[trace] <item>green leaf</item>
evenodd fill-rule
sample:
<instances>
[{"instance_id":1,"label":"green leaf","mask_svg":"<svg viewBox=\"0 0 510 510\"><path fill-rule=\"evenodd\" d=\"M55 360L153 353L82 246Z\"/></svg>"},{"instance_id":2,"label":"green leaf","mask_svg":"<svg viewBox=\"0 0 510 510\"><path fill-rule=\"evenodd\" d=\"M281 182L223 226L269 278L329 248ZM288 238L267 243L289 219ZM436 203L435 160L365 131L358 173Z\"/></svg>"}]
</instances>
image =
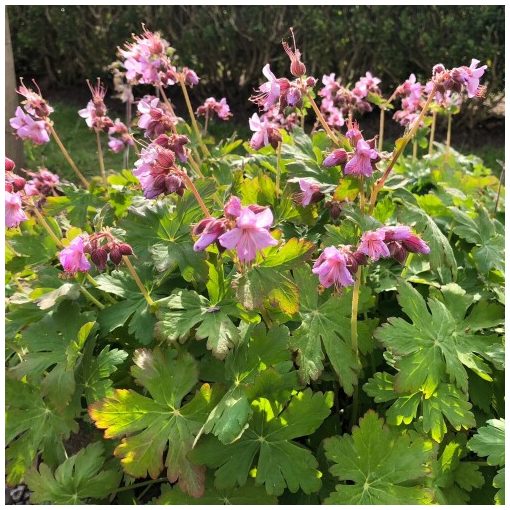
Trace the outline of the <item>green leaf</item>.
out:
<instances>
[{"instance_id":1,"label":"green leaf","mask_svg":"<svg viewBox=\"0 0 510 510\"><path fill-rule=\"evenodd\" d=\"M397 359L395 367L398 371L395 381L395 389L400 393L407 393L422 390L426 397L430 397L444 378L448 377L450 382L457 385L462 391L467 392L467 373L465 367L472 369L481 377L491 381L491 369L482 359L488 349L495 344L497 337L490 335L479 335L467 332L469 321L465 322L459 315L458 305L448 308L444 297L442 301L434 297L429 298L428 307L422 296L407 282L400 281L398 288L398 300L403 310L411 320L412 324L401 318L390 318L386 324L376 330L374 335ZM448 288L444 291L443 296L449 292Z\"/></svg>"},{"instance_id":2,"label":"green leaf","mask_svg":"<svg viewBox=\"0 0 510 510\"><path fill-rule=\"evenodd\" d=\"M309 241L302 239L292 238L281 246L273 247L269 248L264 254L264 258L260 265L264 267L277 267L281 270L290 269L294 268L297 264L309 258L315 249L315 244Z\"/></svg>"},{"instance_id":3,"label":"green leaf","mask_svg":"<svg viewBox=\"0 0 510 510\"><path fill-rule=\"evenodd\" d=\"M110 376L117 370L117 366L122 364L128 356L127 352L117 349L110 349L109 346L105 346L100 353L83 366L83 381L85 397L89 405L107 396L110 396L112 392L112 383Z\"/></svg>"},{"instance_id":4,"label":"green leaf","mask_svg":"<svg viewBox=\"0 0 510 510\"><path fill-rule=\"evenodd\" d=\"M440 443L447 432L446 418L455 430L468 429L476 425L475 418L471 411L472 406L464 394L453 385L441 383L427 399L422 391L401 394L395 391L393 377L386 373L376 373L363 387L364 391L374 399L376 403L395 401L386 412L388 423L394 425L409 424L416 419L419 407L422 411L420 418L424 432L429 433L436 442Z\"/></svg>"},{"instance_id":5,"label":"green leaf","mask_svg":"<svg viewBox=\"0 0 510 510\"><path fill-rule=\"evenodd\" d=\"M289 331L285 326L274 327L267 331L264 324L258 324L255 328L250 327L246 333L246 339L229 353L225 361L225 373L227 381L231 386L208 417L198 437L203 433L213 433L222 442L226 444L234 441L239 438L245 429L252 414L252 409L250 405L253 399L263 396L268 397L275 397L284 391L288 391L287 398L292 390L297 384L296 373L292 371L293 365L288 347Z\"/></svg>"},{"instance_id":6,"label":"green leaf","mask_svg":"<svg viewBox=\"0 0 510 510\"><path fill-rule=\"evenodd\" d=\"M299 309L299 292L297 287L290 277L288 271L282 272L272 267L253 267L244 274L240 276L238 280L233 283L236 289L236 296L240 303L248 310L252 310L259 309L265 306L268 307L276 308L290 315L297 313Z\"/></svg>"},{"instance_id":7,"label":"green leaf","mask_svg":"<svg viewBox=\"0 0 510 510\"><path fill-rule=\"evenodd\" d=\"M337 436L324 440L324 446L327 459L334 464L330 468L330 472L342 482L349 482L345 484L339 484L326 500L324 504L422 504L431 502L431 494L425 487L425 480L427 473L426 463L430 460L432 449L431 444L417 436L412 436L408 431L400 432L384 425L384 421L373 411L368 411L360 421L359 427L354 427L352 435Z\"/></svg>"},{"instance_id":8,"label":"green leaf","mask_svg":"<svg viewBox=\"0 0 510 510\"><path fill-rule=\"evenodd\" d=\"M505 419L491 419L487 421L487 425L478 429L476 434L472 437L468 443L468 448L476 453L481 457L487 457L487 463L492 466L504 466L505 462Z\"/></svg>"},{"instance_id":9,"label":"green leaf","mask_svg":"<svg viewBox=\"0 0 510 510\"><path fill-rule=\"evenodd\" d=\"M91 313L82 314L77 303L66 301L60 304L58 308L51 311L43 319L27 328L23 333L20 343L24 351L20 363L11 369L11 373L20 379L26 376L30 382L40 382L43 396L48 396L52 403L59 409L64 409L69 403L75 391L75 377L74 370L80 357L84 341L79 339L81 327L88 323L91 327Z\"/></svg>"},{"instance_id":10,"label":"green leaf","mask_svg":"<svg viewBox=\"0 0 510 510\"><path fill-rule=\"evenodd\" d=\"M164 300L158 310L157 315L159 320L156 324L156 337L172 342L184 342L190 335L193 328L199 324L194 334L196 339L208 339L207 348L212 351L215 356L221 359L225 358L230 349L239 342L240 338L239 330L230 318L241 316L241 311L233 301L227 299L218 303L213 304L206 298L193 291L185 290L177 290L168 298Z\"/></svg>"},{"instance_id":11,"label":"green leaf","mask_svg":"<svg viewBox=\"0 0 510 510\"><path fill-rule=\"evenodd\" d=\"M90 444L76 454L70 457L53 472L46 464L41 464L38 470L34 468L26 474L27 485L32 492L31 497L31 503L38 504L48 503L53 504L84 504L90 499L96 500L106 498L117 488L121 478L121 473L114 470L103 469L104 459L103 455L104 451L103 445L99 442Z\"/></svg>"},{"instance_id":12,"label":"green leaf","mask_svg":"<svg viewBox=\"0 0 510 510\"><path fill-rule=\"evenodd\" d=\"M324 368L323 361L326 355L338 376L344 390L348 395L352 395L354 387L357 383L357 375L359 368L355 354L352 350L351 343L350 317L352 293L345 290L341 296L327 296L319 297L317 290L318 282L308 266L302 266L294 271L294 278L300 290L301 300L301 307L299 313L300 325L292 334L290 344L291 348L298 352L297 362L301 379L307 383L311 380L317 380ZM360 337L370 335L369 321L360 321L358 324ZM362 294L360 312L367 309L368 301L366 293Z\"/></svg>"},{"instance_id":13,"label":"green leaf","mask_svg":"<svg viewBox=\"0 0 510 510\"><path fill-rule=\"evenodd\" d=\"M215 486L219 489L245 485L253 463L257 464L255 480L257 485L264 484L267 494L277 496L282 494L286 488L293 493L300 489L307 494L318 491L321 485L320 474L317 470L318 463L310 451L292 439L312 434L329 414L332 403L332 394L313 393L308 389L294 395L287 406L265 398L261 398L252 402L253 415L249 423L249 427L240 439L228 445L224 445L212 436L200 441L190 455L191 460L216 469L215 478Z\"/></svg>"},{"instance_id":14,"label":"green leaf","mask_svg":"<svg viewBox=\"0 0 510 510\"><path fill-rule=\"evenodd\" d=\"M42 453L44 458L48 457L52 459L60 454L64 455L63 440L68 439L71 432L78 432L78 425L74 420L72 408L65 408L61 413L52 404L41 397L39 388L30 385L7 377L6 382L6 417L5 440L8 447L6 451L6 462L7 482L12 486L22 481L26 470L32 465L38 454Z\"/></svg>"},{"instance_id":15,"label":"green leaf","mask_svg":"<svg viewBox=\"0 0 510 510\"><path fill-rule=\"evenodd\" d=\"M496 504L501 505L505 505L505 467L499 470L493 480L493 486L499 489L495 496L495 500Z\"/></svg>"},{"instance_id":16,"label":"green leaf","mask_svg":"<svg viewBox=\"0 0 510 510\"><path fill-rule=\"evenodd\" d=\"M479 469L479 466L472 462L462 462L462 459L467 455L466 440L465 436L459 434L454 440L447 443L440 457L432 463L432 473L435 502L444 505L464 505L469 503L470 496L469 494L473 488L478 488L484 485L484 478Z\"/></svg>"},{"instance_id":17,"label":"green leaf","mask_svg":"<svg viewBox=\"0 0 510 510\"><path fill-rule=\"evenodd\" d=\"M196 363L188 353L177 354L174 350L157 348L152 351L147 349L138 349L134 355L134 365L131 371L134 378L151 396L144 396L133 390L118 389L114 391L113 395L89 406L89 413L98 428L105 429L105 438L123 438L113 453L121 459L121 463L127 474L139 478L149 475L156 480L165 464L169 481L173 483L178 480L180 488L185 492L199 498L204 492L204 470L193 464L186 457L191 448L196 434L201 427L211 407L215 405L215 397L208 385L204 385L189 402L183 404L183 400L193 389L198 381L198 372ZM163 465L163 455L168 445L168 452Z\"/></svg>"},{"instance_id":18,"label":"green leaf","mask_svg":"<svg viewBox=\"0 0 510 510\"><path fill-rule=\"evenodd\" d=\"M169 485L163 485L161 496L152 503L159 505L275 505L279 502L275 496L268 495L263 487L257 486L250 479L244 487L232 489L232 488L217 489L214 485L211 478L207 478L205 493L201 498L194 498L184 493L177 487L172 487Z\"/></svg>"}]
</instances>

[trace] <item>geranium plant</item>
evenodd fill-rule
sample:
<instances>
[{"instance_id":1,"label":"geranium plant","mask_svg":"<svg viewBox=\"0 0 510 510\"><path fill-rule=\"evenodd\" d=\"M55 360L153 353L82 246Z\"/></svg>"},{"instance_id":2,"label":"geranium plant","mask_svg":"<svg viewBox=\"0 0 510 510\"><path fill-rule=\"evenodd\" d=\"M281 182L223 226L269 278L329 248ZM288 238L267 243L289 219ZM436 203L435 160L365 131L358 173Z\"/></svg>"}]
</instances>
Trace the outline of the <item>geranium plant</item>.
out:
<instances>
[{"instance_id":1,"label":"geranium plant","mask_svg":"<svg viewBox=\"0 0 510 510\"><path fill-rule=\"evenodd\" d=\"M119 61L114 66L117 91L136 116L126 123L109 118L104 84L89 85L92 99L79 113L97 139L98 175L87 179L56 134L52 109L39 90L20 85L23 100L10 122L17 136L36 144L56 143L77 177L75 184L61 179L52 168L28 173L29 181L15 173L15 163L6 157L5 202L7 285L6 392L7 483L27 483L33 503L282 504L454 504L503 502L504 437L503 376L504 265L501 184L479 160L441 145L420 159L404 155L438 107L448 108L453 94L466 99L484 95L480 81L487 66L435 67L426 88L412 75L386 101L379 80L368 72L350 90L329 74L319 81L310 75L295 41L282 43L290 62L290 77L275 77L268 63L263 69L264 80L250 100L259 108L250 118L251 140L229 139L216 143L207 130L215 116L226 122L233 114L224 98L193 107L187 89L201 85L197 73L181 64L173 47L159 34L145 30L119 49ZM398 97L403 103L394 117L407 128L390 153L383 151L384 116ZM106 169L103 156L106 144L115 153L134 151L137 160L131 168ZM368 139L358 115L376 106L382 109L380 135ZM180 94L188 111L178 112L172 100ZM138 84L154 92L137 98Z\"/></svg>"}]
</instances>

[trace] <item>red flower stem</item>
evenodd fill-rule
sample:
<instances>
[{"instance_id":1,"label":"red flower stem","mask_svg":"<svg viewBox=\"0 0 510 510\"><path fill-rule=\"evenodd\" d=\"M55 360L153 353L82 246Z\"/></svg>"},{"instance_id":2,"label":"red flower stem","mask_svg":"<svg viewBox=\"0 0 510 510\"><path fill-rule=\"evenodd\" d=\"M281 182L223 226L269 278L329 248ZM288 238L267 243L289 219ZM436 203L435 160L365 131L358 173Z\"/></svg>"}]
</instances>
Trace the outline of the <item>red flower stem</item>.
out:
<instances>
[{"instance_id":1,"label":"red flower stem","mask_svg":"<svg viewBox=\"0 0 510 510\"><path fill-rule=\"evenodd\" d=\"M310 102L315 113L319 121L334 144L338 146L339 142L336 136L330 128L312 96L309 92L307 96L309 98Z\"/></svg>"},{"instance_id":2,"label":"red flower stem","mask_svg":"<svg viewBox=\"0 0 510 510\"><path fill-rule=\"evenodd\" d=\"M78 168L66 149L54 128L51 122L49 125L51 134L55 140L65 158L75 173L81 181L84 186L88 189L90 185L87 179L83 175Z\"/></svg>"},{"instance_id":3,"label":"red flower stem","mask_svg":"<svg viewBox=\"0 0 510 510\"><path fill-rule=\"evenodd\" d=\"M424 117L427 112L436 92L436 87L434 86L429 95L424 106L419 116L415 121L408 133L401 139L399 144L394 149L392 158L382 177L376 182L372 191L370 199L369 214L371 214L375 206L378 194L383 187L385 182L398 159L403 152L409 142L415 135Z\"/></svg>"},{"instance_id":4,"label":"red flower stem","mask_svg":"<svg viewBox=\"0 0 510 510\"><path fill-rule=\"evenodd\" d=\"M194 184L189 177L185 172L181 172L180 175L184 181L187 187L193 194L203 212L206 217L211 217L211 215Z\"/></svg>"},{"instance_id":5,"label":"red flower stem","mask_svg":"<svg viewBox=\"0 0 510 510\"><path fill-rule=\"evenodd\" d=\"M96 130L96 136L98 156L100 171L101 177L106 191L108 194L108 183L105 169L104 160L101 142L100 138L100 134L99 130Z\"/></svg>"}]
</instances>

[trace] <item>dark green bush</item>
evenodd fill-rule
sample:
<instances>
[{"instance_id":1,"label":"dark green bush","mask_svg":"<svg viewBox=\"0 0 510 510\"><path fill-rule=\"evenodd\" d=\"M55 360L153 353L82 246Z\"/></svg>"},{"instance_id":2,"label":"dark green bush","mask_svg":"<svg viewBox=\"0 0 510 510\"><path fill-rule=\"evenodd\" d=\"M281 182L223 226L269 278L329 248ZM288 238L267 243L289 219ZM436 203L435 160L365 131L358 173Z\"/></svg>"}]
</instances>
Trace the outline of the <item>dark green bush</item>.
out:
<instances>
[{"instance_id":1,"label":"dark green bush","mask_svg":"<svg viewBox=\"0 0 510 510\"><path fill-rule=\"evenodd\" d=\"M86 78L105 74L104 68L112 60L112 49L121 44L134 32L139 32L142 21L152 30L160 30L171 43L176 46L183 62L194 68L202 78L202 85L197 92L201 100L211 94L227 96L232 105L244 105L253 88L260 82L262 66L269 60L277 75L287 69L289 63L277 44L289 35L288 28L293 25L310 73L320 78L324 73L335 72L346 81L353 82L368 69L383 79L383 89L389 93L413 71L423 80L430 76L431 67L440 61L447 66L467 65L474 56L489 65L487 82L491 101L498 101L504 88L504 8L500 6L445 7L387 6L131 6L11 6L8 10L18 75L43 79L46 85L81 83Z\"/></svg>"}]
</instances>

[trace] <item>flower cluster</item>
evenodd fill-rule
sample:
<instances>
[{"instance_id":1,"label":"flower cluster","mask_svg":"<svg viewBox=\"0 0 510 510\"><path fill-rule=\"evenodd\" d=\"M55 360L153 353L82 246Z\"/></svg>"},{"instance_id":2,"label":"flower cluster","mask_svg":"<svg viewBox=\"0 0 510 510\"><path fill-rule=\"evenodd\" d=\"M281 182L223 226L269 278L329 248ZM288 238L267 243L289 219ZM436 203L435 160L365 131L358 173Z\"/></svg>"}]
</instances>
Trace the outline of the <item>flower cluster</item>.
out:
<instances>
[{"instance_id":1,"label":"flower cluster","mask_svg":"<svg viewBox=\"0 0 510 510\"><path fill-rule=\"evenodd\" d=\"M21 177L14 174L15 163L10 158L5 158L5 224L7 228L13 228L18 227L20 223L28 219L22 207L22 198L21 191L24 189L26 181Z\"/></svg>"},{"instance_id":2,"label":"flower cluster","mask_svg":"<svg viewBox=\"0 0 510 510\"><path fill-rule=\"evenodd\" d=\"M118 119L116 119L111 126L108 131L109 140L108 145L111 150L115 153L120 153L129 146L134 146L135 142L126 125Z\"/></svg>"},{"instance_id":3,"label":"flower cluster","mask_svg":"<svg viewBox=\"0 0 510 510\"><path fill-rule=\"evenodd\" d=\"M273 222L273 214L269 208L254 204L243 207L238 197L232 196L224 207L224 217L219 219L208 217L199 222L193 229L193 234L199 237L194 246L194 251L202 251L211 244L216 243L220 249L235 249L240 262L248 262L255 260L257 252L269 246L277 245L277 240L272 237L269 230Z\"/></svg>"},{"instance_id":4,"label":"flower cluster","mask_svg":"<svg viewBox=\"0 0 510 510\"><path fill-rule=\"evenodd\" d=\"M292 112L286 115L284 113L280 113L277 108L273 108L261 115L260 118L262 122L267 121L272 125L276 125L280 127L285 129L290 132L299 124L299 117L297 112Z\"/></svg>"},{"instance_id":5,"label":"flower cluster","mask_svg":"<svg viewBox=\"0 0 510 510\"><path fill-rule=\"evenodd\" d=\"M51 172L47 168L42 168L37 172L26 172L31 179L27 181L24 190L27 196L41 196L45 197L57 194L56 190L60 182L59 176Z\"/></svg>"},{"instance_id":6,"label":"flower cluster","mask_svg":"<svg viewBox=\"0 0 510 510\"><path fill-rule=\"evenodd\" d=\"M167 194L176 193L181 196L184 192L185 184L182 177L184 171L180 169L175 165L177 156L181 160L186 157L184 150L184 146L189 140L184 135L174 135L170 137L166 135L161 135L140 152L140 158L135 163L134 175L139 179L145 197L151 199L155 198L162 194Z\"/></svg>"},{"instance_id":7,"label":"flower cluster","mask_svg":"<svg viewBox=\"0 0 510 510\"><path fill-rule=\"evenodd\" d=\"M323 162L323 166L328 167L344 165L343 169L344 175L353 175L359 177L370 177L373 173L376 164L380 159L380 155L376 149L376 138L365 141L356 122L349 124L349 128L346 134L351 146L355 148L353 152L347 152L343 149L336 149L325 158Z\"/></svg>"},{"instance_id":8,"label":"flower cluster","mask_svg":"<svg viewBox=\"0 0 510 510\"><path fill-rule=\"evenodd\" d=\"M463 66L447 70L443 64L438 64L433 68L432 75L432 81L435 87L437 95L436 100L440 104L442 100L442 95L448 91L457 92L466 91L468 98L479 97L483 97L486 91L486 87L480 85L480 80L488 66L484 65L478 68L479 60L472 59L470 66Z\"/></svg>"},{"instance_id":9,"label":"flower cluster","mask_svg":"<svg viewBox=\"0 0 510 510\"><path fill-rule=\"evenodd\" d=\"M323 98L321 104L321 111L324 115L327 123L334 128L339 128L343 126L345 122L345 118L356 111L361 112L368 112L372 111L372 106L367 100L369 92L380 96L381 92L378 86L381 80L375 77L368 71L363 78L362 76L355 85L354 89L351 90L341 85L341 81L335 79L335 72L328 75L323 75L322 82L324 86L318 93Z\"/></svg>"},{"instance_id":10,"label":"flower cluster","mask_svg":"<svg viewBox=\"0 0 510 510\"><path fill-rule=\"evenodd\" d=\"M16 135L23 140L29 140L36 144L41 145L49 142L50 138L49 131L49 116L54 110L42 96L38 88L38 92L25 86L21 80L21 85L16 92L25 98L22 102L23 108L18 106L13 117L9 119L10 126L16 131Z\"/></svg>"},{"instance_id":11,"label":"flower cluster","mask_svg":"<svg viewBox=\"0 0 510 510\"><path fill-rule=\"evenodd\" d=\"M153 139L160 135L172 130L173 130L177 123L177 118L171 114L166 105L160 101L157 97L148 95L140 100L137 108L140 115L138 121L138 127L145 131L144 135L146 138Z\"/></svg>"},{"instance_id":12,"label":"flower cluster","mask_svg":"<svg viewBox=\"0 0 510 510\"><path fill-rule=\"evenodd\" d=\"M401 264L405 262L408 253L416 253L429 254L430 247L407 226L399 226L389 227L385 226L373 231L364 232L361 238L359 246L353 251L350 246L326 247L313 266L313 273L317 275L321 285L327 288L333 286L338 289L352 285L354 281L354 276L359 266L367 264L369 260L376 261L382 258L393 258Z\"/></svg>"},{"instance_id":13,"label":"flower cluster","mask_svg":"<svg viewBox=\"0 0 510 510\"><path fill-rule=\"evenodd\" d=\"M88 127L97 131L103 131L107 132L113 125L113 121L107 116L107 109L104 100L106 93L106 88L101 83L98 77L96 87L92 86L87 79L87 83L92 94L92 98L84 109L79 110L78 114L83 118L84 118Z\"/></svg>"},{"instance_id":14,"label":"flower cluster","mask_svg":"<svg viewBox=\"0 0 510 510\"><path fill-rule=\"evenodd\" d=\"M415 74L411 74L407 80L396 89L395 95L402 98L401 103L401 109L396 111L392 118L403 126L406 126L412 124L419 114L421 105L423 98L423 94L426 90L424 89L423 85L417 82Z\"/></svg>"},{"instance_id":15,"label":"flower cluster","mask_svg":"<svg viewBox=\"0 0 510 510\"><path fill-rule=\"evenodd\" d=\"M154 33L145 29L141 36L133 35L133 41L126 43L124 48L119 48L119 55L124 59L122 63L126 71L125 76L129 83L134 84L147 84L158 85L162 83L174 84L176 82L175 75L175 69L170 64L167 54L170 45L166 40L161 37L159 33Z\"/></svg>"},{"instance_id":16,"label":"flower cluster","mask_svg":"<svg viewBox=\"0 0 510 510\"><path fill-rule=\"evenodd\" d=\"M208 97L203 104L204 105L199 106L196 112L197 116L204 116L209 117L213 114L215 114L222 120L228 120L232 116L229 105L227 103L226 98L222 98L219 102L213 97Z\"/></svg>"}]
</instances>

